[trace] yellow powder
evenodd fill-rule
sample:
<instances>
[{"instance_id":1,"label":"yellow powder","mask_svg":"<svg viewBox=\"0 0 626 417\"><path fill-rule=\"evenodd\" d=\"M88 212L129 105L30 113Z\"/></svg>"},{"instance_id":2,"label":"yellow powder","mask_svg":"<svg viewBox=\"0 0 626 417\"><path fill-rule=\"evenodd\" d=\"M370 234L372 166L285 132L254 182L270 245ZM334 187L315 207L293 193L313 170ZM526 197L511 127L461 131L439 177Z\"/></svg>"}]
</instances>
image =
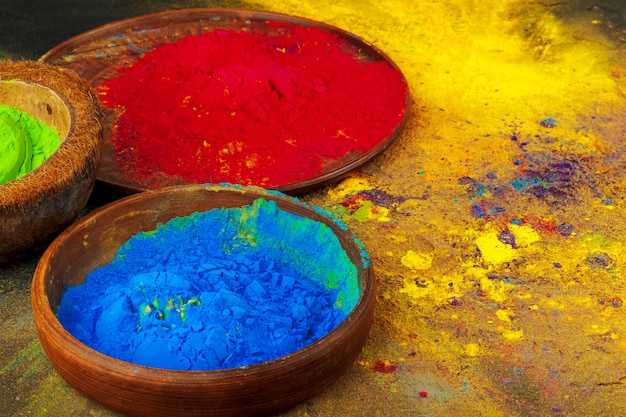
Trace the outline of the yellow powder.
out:
<instances>
[{"instance_id":1,"label":"yellow powder","mask_svg":"<svg viewBox=\"0 0 626 417\"><path fill-rule=\"evenodd\" d=\"M495 281L485 277L480 280L480 286L487 299L488 298L496 302L504 302L509 298L509 294L514 285L512 284L501 281Z\"/></svg>"},{"instance_id":2,"label":"yellow powder","mask_svg":"<svg viewBox=\"0 0 626 417\"><path fill-rule=\"evenodd\" d=\"M504 339L511 342L515 342L520 340L524 338L524 331L522 330L503 330L501 334Z\"/></svg>"},{"instance_id":3,"label":"yellow powder","mask_svg":"<svg viewBox=\"0 0 626 417\"><path fill-rule=\"evenodd\" d=\"M496 311L496 316L497 316L499 320L506 322L511 322L511 317L516 315L510 310L505 310L501 309Z\"/></svg>"},{"instance_id":4,"label":"yellow powder","mask_svg":"<svg viewBox=\"0 0 626 417\"><path fill-rule=\"evenodd\" d=\"M355 194L360 191L367 190L371 188L367 180L363 178L355 177L351 177L344 180L334 187L329 189L328 192L329 197L335 200L340 200L350 194Z\"/></svg>"},{"instance_id":5,"label":"yellow powder","mask_svg":"<svg viewBox=\"0 0 626 417\"><path fill-rule=\"evenodd\" d=\"M484 260L489 263L494 264L500 264L506 262L510 262L517 257L516 250L512 248L512 246L504 243L499 239L496 232L490 232L479 236L476 240L476 244L480 250Z\"/></svg>"},{"instance_id":6,"label":"yellow powder","mask_svg":"<svg viewBox=\"0 0 626 417\"><path fill-rule=\"evenodd\" d=\"M408 250L404 256L402 256L401 260L402 264L408 268L416 270L426 270L430 268L432 264L433 259L433 255L429 253L417 252L412 251L414 250Z\"/></svg>"},{"instance_id":7,"label":"yellow powder","mask_svg":"<svg viewBox=\"0 0 626 417\"><path fill-rule=\"evenodd\" d=\"M465 345L464 354L470 357L475 357L479 355L480 353L480 346L476 343L469 343Z\"/></svg>"},{"instance_id":8,"label":"yellow powder","mask_svg":"<svg viewBox=\"0 0 626 417\"><path fill-rule=\"evenodd\" d=\"M529 246L539 241L540 237L539 233L535 230L529 225L521 225L510 224L509 229L515 237L515 244L519 247L524 247Z\"/></svg>"}]
</instances>

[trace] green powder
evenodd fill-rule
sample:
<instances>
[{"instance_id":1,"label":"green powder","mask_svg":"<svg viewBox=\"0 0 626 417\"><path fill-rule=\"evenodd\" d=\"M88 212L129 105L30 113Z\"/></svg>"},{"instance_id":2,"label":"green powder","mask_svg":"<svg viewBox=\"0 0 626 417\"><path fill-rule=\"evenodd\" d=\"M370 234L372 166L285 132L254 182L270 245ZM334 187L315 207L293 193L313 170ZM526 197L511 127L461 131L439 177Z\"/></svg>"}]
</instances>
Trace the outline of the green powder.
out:
<instances>
[{"instance_id":1,"label":"green powder","mask_svg":"<svg viewBox=\"0 0 626 417\"><path fill-rule=\"evenodd\" d=\"M28 114L8 105L0 105L0 185L6 183L22 176L33 170L43 163L60 146L60 137L58 132L46 124L34 118Z\"/></svg>"}]
</instances>

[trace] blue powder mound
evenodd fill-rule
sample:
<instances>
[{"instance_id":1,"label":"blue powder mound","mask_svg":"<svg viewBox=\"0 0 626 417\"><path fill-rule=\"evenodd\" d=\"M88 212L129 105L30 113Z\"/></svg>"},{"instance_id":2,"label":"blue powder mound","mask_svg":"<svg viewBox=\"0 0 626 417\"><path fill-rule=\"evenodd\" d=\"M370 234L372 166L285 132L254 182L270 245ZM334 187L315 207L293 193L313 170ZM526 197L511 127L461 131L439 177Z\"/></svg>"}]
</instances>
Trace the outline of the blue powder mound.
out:
<instances>
[{"instance_id":1,"label":"blue powder mound","mask_svg":"<svg viewBox=\"0 0 626 417\"><path fill-rule=\"evenodd\" d=\"M324 224L283 211L272 201L258 199L251 205L240 208L216 209L173 219L153 231L136 234L120 247L111 263L91 272L83 285L66 288L56 315L64 328L84 344L106 355L140 365L177 370L208 370L234 368L268 361L296 351L320 339L343 321L357 303L359 296L357 268L350 260L332 230Z\"/></svg>"}]
</instances>

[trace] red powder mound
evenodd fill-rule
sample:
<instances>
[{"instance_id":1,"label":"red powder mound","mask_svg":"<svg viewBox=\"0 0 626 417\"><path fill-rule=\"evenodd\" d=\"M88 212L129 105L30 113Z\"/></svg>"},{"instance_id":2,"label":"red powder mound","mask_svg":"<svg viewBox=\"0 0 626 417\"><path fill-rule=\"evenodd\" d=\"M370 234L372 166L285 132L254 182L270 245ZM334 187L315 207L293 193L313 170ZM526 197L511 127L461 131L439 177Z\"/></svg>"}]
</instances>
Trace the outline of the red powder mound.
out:
<instances>
[{"instance_id":1,"label":"red powder mound","mask_svg":"<svg viewBox=\"0 0 626 417\"><path fill-rule=\"evenodd\" d=\"M403 118L408 93L402 74L385 61L361 62L354 58L354 52L340 36L315 27L293 26L282 36L272 37L241 31L219 30L185 37L176 42L155 48L130 67L119 70L121 75L103 83L97 90L103 103L120 111L114 127L112 141L120 166L135 177L129 179L138 183L158 172L181 177L190 182L226 182L269 187L322 175L326 165L351 152L366 152L390 135Z\"/></svg>"}]
</instances>

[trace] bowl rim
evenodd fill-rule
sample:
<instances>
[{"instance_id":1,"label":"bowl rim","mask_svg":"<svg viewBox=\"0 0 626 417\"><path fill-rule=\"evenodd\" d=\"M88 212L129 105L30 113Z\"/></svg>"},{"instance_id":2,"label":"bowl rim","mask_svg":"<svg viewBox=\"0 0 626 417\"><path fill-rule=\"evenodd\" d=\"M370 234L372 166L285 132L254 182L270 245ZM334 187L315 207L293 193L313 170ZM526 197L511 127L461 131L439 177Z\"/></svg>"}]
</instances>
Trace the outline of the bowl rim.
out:
<instances>
[{"instance_id":1,"label":"bowl rim","mask_svg":"<svg viewBox=\"0 0 626 417\"><path fill-rule=\"evenodd\" d=\"M43 254L35 270L31 288L31 298L37 330L55 333L54 337L65 342L63 347L68 353L89 361L96 367L101 367L121 376L127 376L137 380L167 379L169 383L199 383L212 384L230 380L234 377L260 375L277 366L294 365L308 358L327 343L329 339L339 336L349 330L362 320L369 320L370 326L373 318L373 309L370 303L375 303L376 289L373 267L362 243L341 221L323 210L277 191L268 190L253 186L242 186L226 184L193 184L165 187L127 196L95 210L74 223L59 235ZM242 367L211 370L177 370L140 365L111 357L83 344L64 328L58 320L49 303L45 288L49 264L53 259L58 247L73 235L80 232L84 226L109 212L119 211L130 203L148 199L154 199L170 194L205 191L210 192L233 191L255 196L252 200L261 197L288 204L294 204L302 208L316 220L325 218L336 235L337 231L332 225L352 237L349 242L359 248L362 264L362 273L357 264L360 294L356 304L344 320L332 330L319 339L287 355L263 362Z\"/></svg>"}]
</instances>

